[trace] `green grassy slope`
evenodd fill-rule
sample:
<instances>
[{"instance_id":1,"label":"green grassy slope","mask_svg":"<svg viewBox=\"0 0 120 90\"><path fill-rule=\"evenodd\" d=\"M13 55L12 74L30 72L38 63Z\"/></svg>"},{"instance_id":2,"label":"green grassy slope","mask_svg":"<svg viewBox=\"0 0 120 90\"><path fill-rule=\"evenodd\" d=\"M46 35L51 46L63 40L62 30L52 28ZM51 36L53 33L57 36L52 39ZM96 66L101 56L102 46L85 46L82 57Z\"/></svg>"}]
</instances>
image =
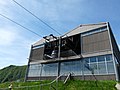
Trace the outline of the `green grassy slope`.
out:
<instances>
[{"instance_id":1,"label":"green grassy slope","mask_svg":"<svg viewBox=\"0 0 120 90\"><path fill-rule=\"evenodd\" d=\"M52 87L55 87L55 89L57 85L58 87L58 89L56 90L117 90L113 87L115 87L116 81L99 81L98 80L97 85L95 81L88 81L74 80L70 80L72 81L68 81L64 86L63 81L59 81L58 84L54 83L53 82ZM42 81L40 82L18 82L20 83L16 82L13 82L13 86L14 90L54 90L54 89L50 87L50 85L45 86L41 87L41 89L40 88L40 84L47 83L51 81ZM2 83L4 84L0 84L0 88L6 88L8 87L10 83ZM28 87L23 87L23 86L27 86ZM34 86L37 85L39 86Z\"/></svg>"},{"instance_id":2,"label":"green grassy slope","mask_svg":"<svg viewBox=\"0 0 120 90\"><path fill-rule=\"evenodd\" d=\"M7 82L15 81L18 80L22 80L24 78L26 69L26 66L17 66L11 65L9 66L4 68L0 70L0 83Z\"/></svg>"},{"instance_id":3,"label":"green grassy slope","mask_svg":"<svg viewBox=\"0 0 120 90\"><path fill-rule=\"evenodd\" d=\"M116 81L98 81L97 83L94 81L88 81L76 80L72 80L68 81L64 86L63 81L59 81L58 84L56 82L51 85L53 86L49 85L40 87L41 84L43 84L51 82L52 81L48 81L44 80L46 81L34 82L36 81L32 82L14 82L18 80L23 81L24 75L25 77L26 66L15 66L11 65L8 67L4 68L0 70L0 84L1 82L0 86L0 90L7 90L9 86L11 83L12 80L12 83L14 90L54 90L53 88L59 87L56 89L59 90L117 90L113 87L115 87ZM7 89L1 89L2 88L7 88ZM38 86L35 86L36 85Z\"/></svg>"}]
</instances>

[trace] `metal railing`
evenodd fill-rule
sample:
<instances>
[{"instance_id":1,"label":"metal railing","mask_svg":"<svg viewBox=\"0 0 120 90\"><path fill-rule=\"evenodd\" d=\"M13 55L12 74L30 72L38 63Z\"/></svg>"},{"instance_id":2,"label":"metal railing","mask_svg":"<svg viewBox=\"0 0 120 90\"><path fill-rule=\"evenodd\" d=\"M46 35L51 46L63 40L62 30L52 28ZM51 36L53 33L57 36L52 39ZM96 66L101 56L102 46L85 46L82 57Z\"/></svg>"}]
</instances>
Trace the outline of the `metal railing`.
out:
<instances>
[{"instance_id":1,"label":"metal railing","mask_svg":"<svg viewBox=\"0 0 120 90\"><path fill-rule=\"evenodd\" d=\"M71 76L71 74L70 72L64 82L64 84L66 84L68 80Z\"/></svg>"},{"instance_id":2,"label":"metal railing","mask_svg":"<svg viewBox=\"0 0 120 90\"><path fill-rule=\"evenodd\" d=\"M56 88L52 85L55 81L56 82L58 83L58 79L64 75L65 75L65 73L61 75L56 78L56 79L49 83L45 84L41 84L40 86L40 90L42 90L42 86L45 86L50 85L50 88L53 88L55 90L57 90L57 88ZM71 75L71 73L68 73L67 77L64 82L65 85ZM50 89L50 90L51 90L52 89Z\"/></svg>"},{"instance_id":3,"label":"metal railing","mask_svg":"<svg viewBox=\"0 0 120 90\"><path fill-rule=\"evenodd\" d=\"M49 90L58 90L58 80L61 77L65 75L65 76L67 75L66 79L65 79L63 84L66 84L67 81L67 82L71 75L71 73L68 73L66 74L64 73L64 74L60 75L58 77L56 77L57 78L52 81L50 83L46 83L46 84L40 84L40 85L32 85L32 86L19 86L19 87L12 87L12 89L9 89L9 88L0 88L0 90L38 90L39 89L39 90L46 90L44 88L48 86L49 87ZM56 87L53 85L56 82ZM68 74L68 75L67 75Z\"/></svg>"}]
</instances>

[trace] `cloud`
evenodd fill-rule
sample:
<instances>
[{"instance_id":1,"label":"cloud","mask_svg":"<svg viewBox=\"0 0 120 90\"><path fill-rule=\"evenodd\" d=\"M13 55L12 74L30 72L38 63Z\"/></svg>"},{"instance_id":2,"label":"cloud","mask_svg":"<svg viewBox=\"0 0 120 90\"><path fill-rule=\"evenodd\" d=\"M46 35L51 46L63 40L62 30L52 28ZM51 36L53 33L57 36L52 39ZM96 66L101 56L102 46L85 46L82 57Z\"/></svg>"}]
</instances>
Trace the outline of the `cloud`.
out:
<instances>
[{"instance_id":1,"label":"cloud","mask_svg":"<svg viewBox=\"0 0 120 90\"><path fill-rule=\"evenodd\" d=\"M0 11L5 12L5 9L8 9L6 8L10 9L8 7L12 5L11 4L10 0L0 0Z\"/></svg>"},{"instance_id":2,"label":"cloud","mask_svg":"<svg viewBox=\"0 0 120 90\"><path fill-rule=\"evenodd\" d=\"M19 28L12 26L6 26L8 25L5 26L0 28L0 35L1 33L0 38L0 63L1 61L0 66L0 68L4 68L3 67L13 64L11 65L23 65L27 64L28 60L27 59L29 55L30 51L30 47L33 42L37 40L36 39L30 36L32 38L28 38L27 34L23 31L25 30L21 31L21 28Z\"/></svg>"},{"instance_id":3,"label":"cloud","mask_svg":"<svg viewBox=\"0 0 120 90\"><path fill-rule=\"evenodd\" d=\"M7 4L6 0L1 0L0 3L0 5L4 5L2 6L6 5L7 5Z\"/></svg>"},{"instance_id":4,"label":"cloud","mask_svg":"<svg viewBox=\"0 0 120 90\"><path fill-rule=\"evenodd\" d=\"M32 40L25 37L23 36L25 35L22 35L20 30L18 29L21 29L13 26L10 26L7 24L2 27L0 27L0 63L1 61L0 66L0 68L4 68L3 67L13 64L11 65L22 65L27 64L27 58L29 53L30 45L28 44L32 43ZM19 63L18 61L19 59Z\"/></svg>"},{"instance_id":5,"label":"cloud","mask_svg":"<svg viewBox=\"0 0 120 90\"><path fill-rule=\"evenodd\" d=\"M10 27L6 27L4 28L0 28L0 35L1 33L0 38L0 46L3 45L10 45L16 40L16 36L19 34L12 28Z\"/></svg>"}]
</instances>

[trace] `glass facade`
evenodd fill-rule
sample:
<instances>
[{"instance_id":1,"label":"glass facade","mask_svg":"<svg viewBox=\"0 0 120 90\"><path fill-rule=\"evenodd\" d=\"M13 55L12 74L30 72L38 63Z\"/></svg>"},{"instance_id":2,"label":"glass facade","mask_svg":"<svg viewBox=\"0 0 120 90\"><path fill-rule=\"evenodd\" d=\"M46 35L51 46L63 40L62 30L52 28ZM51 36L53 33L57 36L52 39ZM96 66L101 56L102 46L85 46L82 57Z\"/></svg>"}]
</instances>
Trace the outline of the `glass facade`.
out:
<instances>
[{"instance_id":1,"label":"glass facade","mask_svg":"<svg viewBox=\"0 0 120 90\"><path fill-rule=\"evenodd\" d=\"M57 74L58 68L58 64L56 63L52 63L48 64L42 64L42 69L41 76L57 76L58 72Z\"/></svg>"},{"instance_id":2,"label":"glass facade","mask_svg":"<svg viewBox=\"0 0 120 90\"><path fill-rule=\"evenodd\" d=\"M88 65L87 66L90 66L88 67L87 68L85 62L84 65L85 63L84 67L85 65L84 69L85 68L84 70L84 74L91 74L92 73L96 75L109 74L114 74L115 73L114 66L113 62L112 55L101 55L103 56L90 57L84 60L86 61ZM86 69L90 70L88 71L86 71Z\"/></svg>"},{"instance_id":3,"label":"glass facade","mask_svg":"<svg viewBox=\"0 0 120 90\"><path fill-rule=\"evenodd\" d=\"M29 70L28 77L36 77L40 76L41 72L41 66L42 68L41 64L32 64L29 66Z\"/></svg>"},{"instance_id":4,"label":"glass facade","mask_svg":"<svg viewBox=\"0 0 120 90\"><path fill-rule=\"evenodd\" d=\"M79 61L73 61L65 62L61 62L60 67L60 75L65 74L71 73L75 75L81 75L82 73L82 63L79 59Z\"/></svg>"},{"instance_id":5,"label":"glass facade","mask_svg":"<svg viewBox=\"0 0 120 90\"><path fill-rule=\"evenodd\" d=\"M112 55L101 55L103 56L90 57L79 60L74 60L70 61L60 62L60 75L65 74L71 73L75 76L80 75L93 75L91 74L98 75L114 74L115 74L114 66L113 62ZM51 63L47 64L34 64L30 65L29 70L28 76L30 77L43 76L57 76L58 74L58 63Z\"/></svg>"}]
</instances>

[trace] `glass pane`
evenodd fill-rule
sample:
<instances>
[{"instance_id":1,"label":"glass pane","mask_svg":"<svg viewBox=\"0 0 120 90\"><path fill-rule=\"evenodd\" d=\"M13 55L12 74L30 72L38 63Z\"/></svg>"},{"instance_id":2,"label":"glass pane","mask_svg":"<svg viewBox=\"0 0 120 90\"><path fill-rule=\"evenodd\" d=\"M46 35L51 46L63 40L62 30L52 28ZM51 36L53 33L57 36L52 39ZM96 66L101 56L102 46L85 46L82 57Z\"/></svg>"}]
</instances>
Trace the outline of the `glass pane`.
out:
<instances>
[{"instance_id":1,"label":"glass pane","mask_svg":"<svg viewBox=\"0 0 120 90\"><path fill-rule=\"evenodd\" d=\"M105 61L105 57L103 56L99 56L98 58L98 62L100 62Z\"/></svg>"},{"instance_id":2,"label":"glass pane","mask_svg":"<svg viewBox=\"0 0 120 90\"><path fill-rule=\"evenodd\" d=\"M29 77L33 77L40 76L41 66L41 64L32 64L31 66L30 64L28 75Z\"/></svg>"},{"instance_id":3,"label":"glass pane","mask_svg":"<svg viewBox=\"0 0 120 90\"><path fill-rule=\"evenodd\" d=\"M89 65L90 64L85 63L87 64L84 64L84 68L83 71L84 69L84 74L89 74L90 76L91 72L91 69Z\"/></svg>"},{"instance_id":4,"label":"glass pane","mask_svg":"<svg viewBox=\"0 0 120 90\"><path fill-rule=\"evenodd\" d=\"M90 64L90 68L92 69L93 74L98 74L98 70L97 66L98 68L97 63L93 63L95 64Z\"/></svg>"},{"instance_id":5,"label":"glass pane","mask_svg":"<svg viewBox=\"0 0 120 90\"><path fill-rule=\"evenodd\" d=\"M107 74L106 69L105 63L98 63L99 74Z\"/></svg>"},{"instance_id":6,"label":"glass pane","mask_svg":"<svg viewBox=\"0 0 120 90\"><path fill-rule=\"evenodd\" d=\"M82 66L80 65L82 65L80 61L71 61L69 62L62 62L60 68L60 72L61 76L63 74L73 73L75 75L81 75L82 69L81 68Z\"/></svg>"},{"instance_id":7,"label":"glass pane","mask_svg":"<svg viewBox=\"0 0 120 90\"><path fill-rule=\"evenodd\" d=\"M86 58L84 59L85 63L89 63L89 58Z\"/></svg>"},{"instance_id":8,"label":"glass pane","mask_svg":"<svg viewBox=\"0 0 120 90\"><path fill-rule=\"evenodd\" d=\"M42 71L42 76L57 76L57 67L58 67L57 63L53 63L49 64L43 64Z\"/></svg>"},{"instance_id":9,"label":"glass pane","mask_svg":"<svg viewBox=\"0 0 120 90\"><path fill-rule=\"evenodd\" d=\"M90 63L95 62L96 62L96 57L91 57L90 59Z\"/></svg>"},{"instance_id":10,"label":"glass pane","mask_svg":"<svg viewBox=\"0 0 120 90\"><path fill-rule=\"evenodd\" d=\"M106 55L106 61L108 61L112 60L112 55Z\"/></svg>"},{"instance_id":11,"label":"glass pane","mask_svg":"<svg viewBox=\"0 0 120 90\"><path fill-rule=\"evenodd\" d=\"M114 66L113 62L107 62L108 73L110 74L111 73L115 73L114 70Z\"/></svg>"}]
</instances>

